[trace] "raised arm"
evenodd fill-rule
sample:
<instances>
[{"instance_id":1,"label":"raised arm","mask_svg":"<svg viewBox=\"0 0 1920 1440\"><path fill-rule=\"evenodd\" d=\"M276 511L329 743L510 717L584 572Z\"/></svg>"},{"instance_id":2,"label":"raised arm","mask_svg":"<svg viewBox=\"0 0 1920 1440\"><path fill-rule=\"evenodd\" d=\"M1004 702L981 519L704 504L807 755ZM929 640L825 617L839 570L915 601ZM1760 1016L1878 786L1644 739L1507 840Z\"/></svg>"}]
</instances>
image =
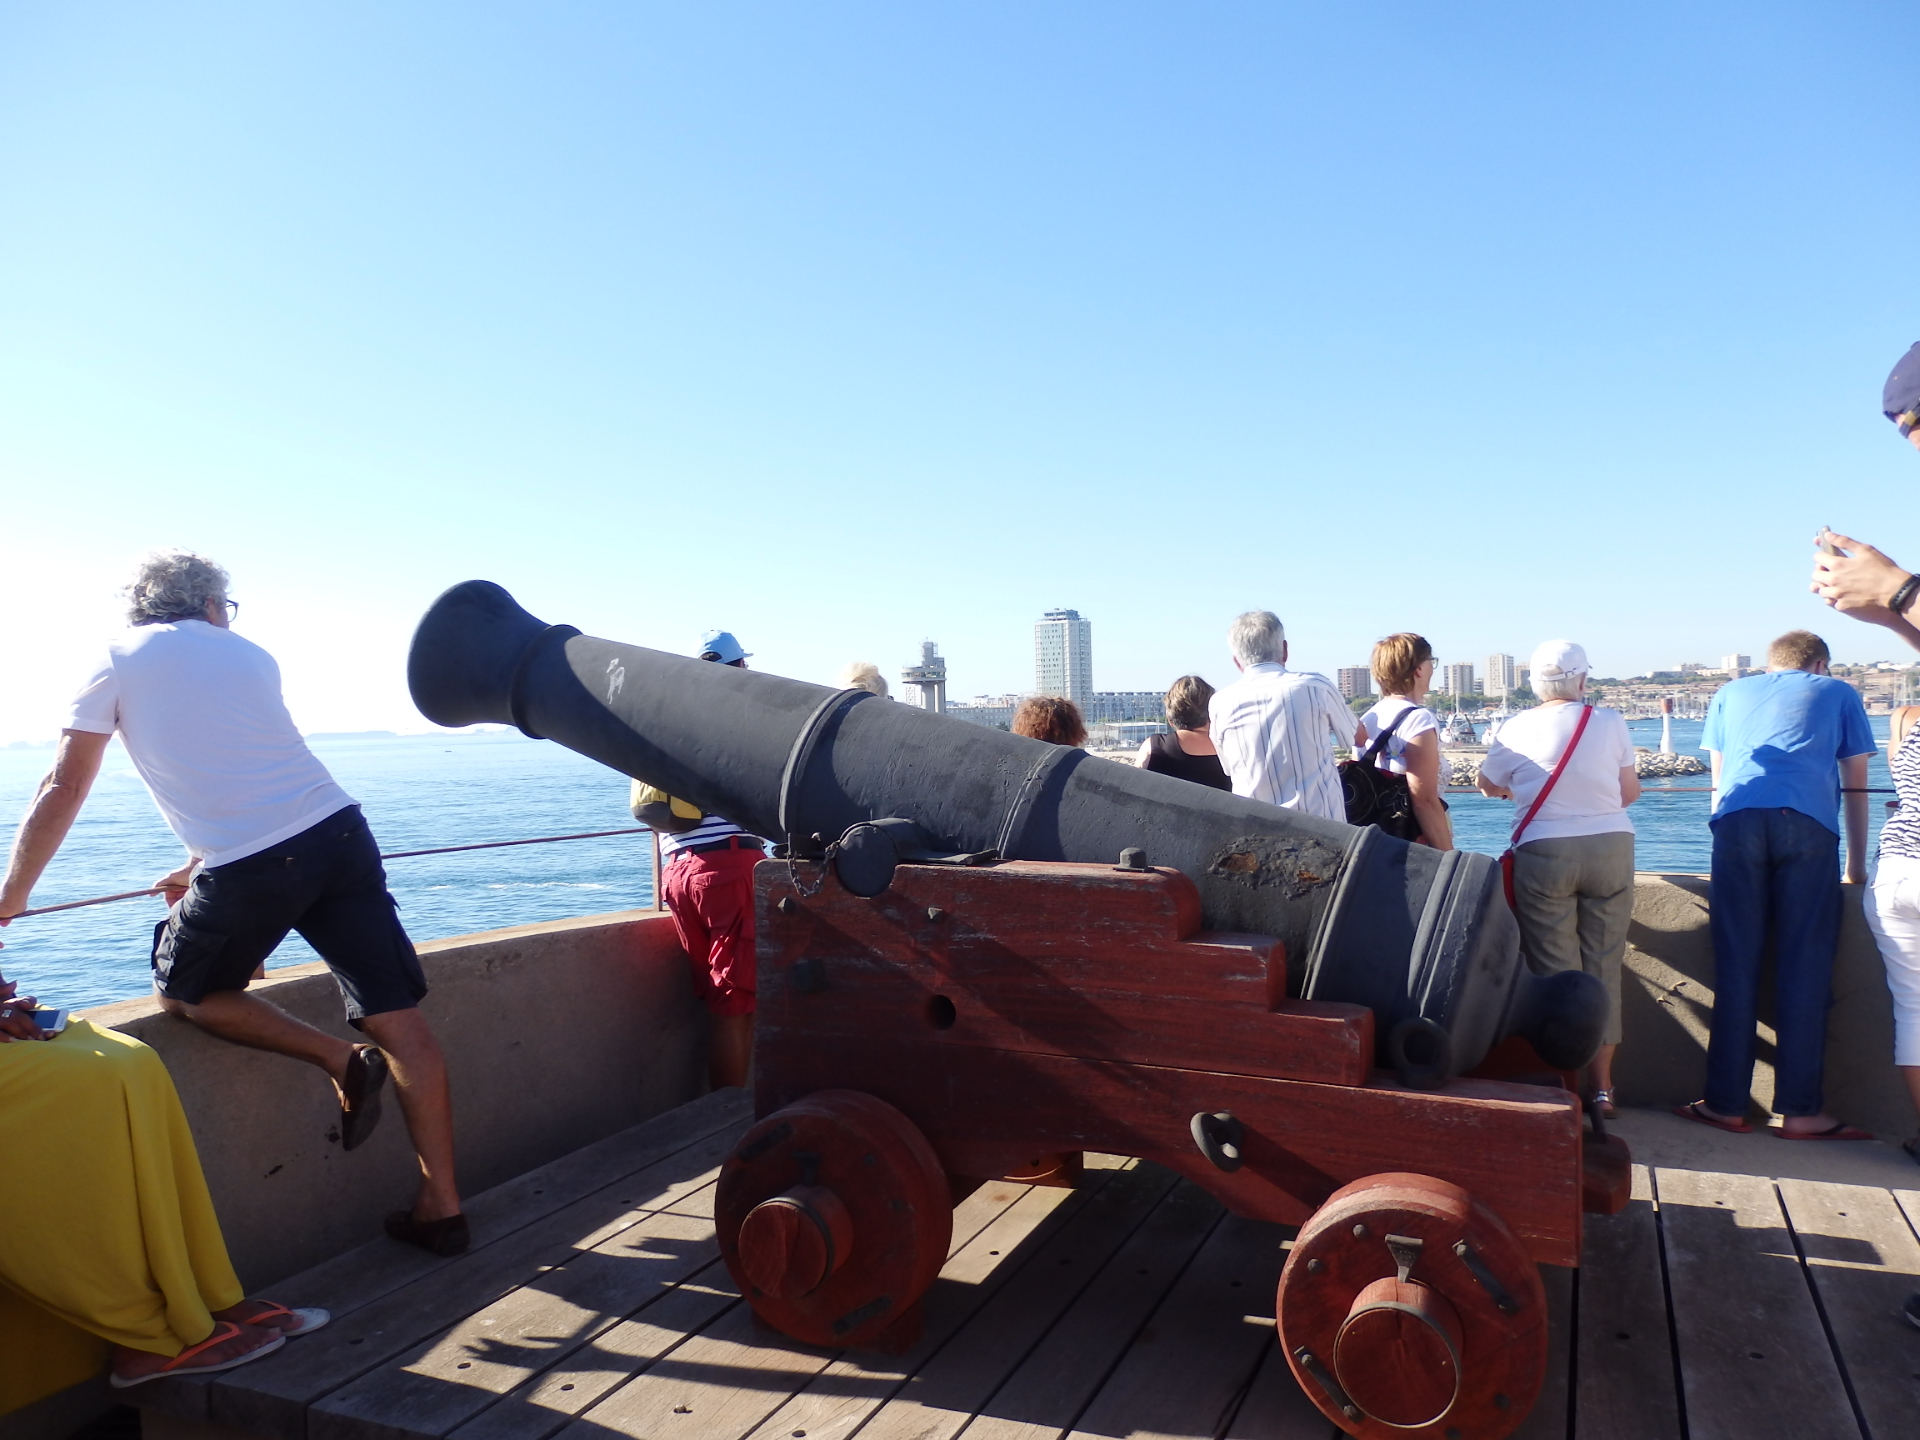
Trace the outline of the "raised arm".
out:
<instances>
[{"instance_id":1,"label":"raised arm","mask_svg":"<svg viewBox=\"0 0 1920 1440\"><path fill-rule=\"evenodd\" d=\"M0 926L28 907L32 889L66 837L97 776L110 735L68 729L62 732L53 767L34 795L15 839L4 883L0 888Z\"/></svg>"},{"instance_id":2,"label":"raised arm","mask_svg":"<svg viewBox=\"0 0 1920 1440\"><path fill-rule=\"evenodd\" d=\"M1891 630L1916 650L1920 650L1920 630L1907 619L1915 602L1911 591L1900 613L1891 608L1891 600L1900 593L1911 576L1893 560L1872 546L1835 533L1831 538L1841 553L1831 554L1817 550L1810 589L1840 613Z\"/></svg>"}]
</instances>

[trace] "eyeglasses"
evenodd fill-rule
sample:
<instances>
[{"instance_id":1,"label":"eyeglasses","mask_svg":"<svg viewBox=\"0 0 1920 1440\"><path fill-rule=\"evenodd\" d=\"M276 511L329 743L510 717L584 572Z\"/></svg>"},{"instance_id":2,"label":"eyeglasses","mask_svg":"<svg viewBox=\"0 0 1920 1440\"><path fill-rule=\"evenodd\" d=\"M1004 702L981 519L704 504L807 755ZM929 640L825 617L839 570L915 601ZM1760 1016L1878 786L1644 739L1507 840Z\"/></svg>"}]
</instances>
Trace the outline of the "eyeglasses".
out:
<instances>
[{"instance_id":1,"label":"eyeglasses","mask_svg":"<svg viewBox=\"0 0 1920 1440\"><path fill-rule=\"evenodd\" d=\"M229 622L236 618L240 608L239 602L229 599L221 601L227 612Z\"/></svg>"}]
</instances>

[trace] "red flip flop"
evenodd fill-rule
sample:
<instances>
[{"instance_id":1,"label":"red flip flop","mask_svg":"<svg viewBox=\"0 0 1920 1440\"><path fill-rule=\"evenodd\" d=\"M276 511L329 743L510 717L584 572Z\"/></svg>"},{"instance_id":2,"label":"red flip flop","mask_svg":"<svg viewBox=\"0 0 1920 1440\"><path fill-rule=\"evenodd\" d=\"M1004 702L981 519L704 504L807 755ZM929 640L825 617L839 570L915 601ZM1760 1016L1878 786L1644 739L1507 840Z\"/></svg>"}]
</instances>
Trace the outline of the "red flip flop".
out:
<instances>
[{"instance_id":1,"label":"red flip flop","mask_svg":"<svg viewBox=\"0 0 1920 1440\"><path fill-rule=\"evenodd\" d=\"M279 1349L286 1343L286 1335L273 1332L270 1340L232 1359L198 1364L192 1363L209 1350L241 1336L240 1326L234 1322L217 1321L213 1332L203 1341L184 1349L161 1368L142 1376L126 1378L110 1373L109 1381L111 1388L130 1388L154 1379L214 1373L243 1365Z\"/></svg>"},{"instance_id":2,"label":"red flip flop","mask_svg":"<svg viewBox=\"0 0 1920 1440\"><path fill-rule=\"evenodd\" d=\"M1779 1138L1798 1141L1815 1140L1859 1141L1876 1139L1872 1133L1849 1125L1845 1122L1837 1122L1833 1126L1823 1130L1808 1132L1791 1132L1782 1128L1777 1131Z\"/></svg>"},{"instance_id":3,"label":"red flip flop","mask_svg":"<svg viewBox=\"0 0 1920 1440\"><path fill-rule=\"evenodd\" d=\"M1700 1101L1673 1108L1671 1114L1730 1133L1741 1134L1752 1134L1752 1126L1745 1120L1722 1120L1709 1115L1700 1109Z\"/></svg>"}]
</instances>

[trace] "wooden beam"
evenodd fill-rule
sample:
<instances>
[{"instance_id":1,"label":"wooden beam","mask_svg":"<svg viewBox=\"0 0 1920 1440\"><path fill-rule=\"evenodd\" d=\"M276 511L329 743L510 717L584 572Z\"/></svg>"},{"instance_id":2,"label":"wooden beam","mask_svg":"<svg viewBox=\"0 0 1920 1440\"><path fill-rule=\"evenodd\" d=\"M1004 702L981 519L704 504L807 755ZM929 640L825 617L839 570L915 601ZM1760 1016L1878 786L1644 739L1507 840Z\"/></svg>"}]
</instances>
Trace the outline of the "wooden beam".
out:
<instances>
[{"instance_id":1,"label":"wooden beam","mask_svg":"<svg viewBox=\"0 0 1920 1440\"><path fill-rule=\"evenodd\" d=\"M1629 1205L1618 1214L1586 1216L1583 1261L1579 1272L1575 1370L1578 1388L1575 1407L1577 1440L1681 1440L1683 1434L1651 1177L1646 1166L1634 1165Z\"/></svg>"}]
</instances>

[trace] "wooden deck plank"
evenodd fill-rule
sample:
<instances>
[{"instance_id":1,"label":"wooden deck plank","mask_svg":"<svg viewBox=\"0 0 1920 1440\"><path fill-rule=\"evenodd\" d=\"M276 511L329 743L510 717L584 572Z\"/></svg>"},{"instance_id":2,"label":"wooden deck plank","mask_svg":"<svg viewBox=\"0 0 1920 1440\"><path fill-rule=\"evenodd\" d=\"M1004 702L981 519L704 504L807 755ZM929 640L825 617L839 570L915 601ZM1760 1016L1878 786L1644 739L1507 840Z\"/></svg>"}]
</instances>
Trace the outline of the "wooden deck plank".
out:
<instances>
[{"instance_id":1,"label":"wooden deck plank","mask_svg":"<svg viewBox=\"0 0 1920 1440\"><path fill-rule=\"evenodd\" d=\"M1920 1286L1920 1245L1893 1195L1882 1188L1782 1179L1777 1186L1820 1298L1835 1347L1869 1432L1876 1437L1890 1437L1920 1429L1920 1352L1914 1331L1901 1314L1904 1301Z\"/></svg>"},{"instance_id":2,"label":"wooden deck plank","mask_svg":"<svg viewBox=\"0 0 1920 1440\"><path fill-rule=\"evenodd\" d=\"M587 1410L559 1433L563 1440L598 1440L609 1431L641 1440L734 1440L750 1431L827 1366L838 1352L801 1344L762 1325L745 1304L726 1311L701 1333L692 1336Z\"/></svg>"},{"instance_id":3,"label":"wooden deck plank","mask_svg":"<svg viewBox=\"0 0 1920 1440\"><path fill-rule=\"evenodd\" d=\"M716 1262L663 1300L603 1332L574 1354L527 1381L456 1432L461 1440L541 1440L709 1324L740 1297L723 1265ZM1028 1187L1004 1184L978 1188L955 1210L955 1231L961 1242L972 1238L1024 1195Z\"/></svg>"},{"instance_id":4,"label":"wooden deck plank","mask_svg":"<svg viewBox=\"0 0 1920 1440\"><path fill-rule=\"evenodd\" d=\"M970 1318L1026 1264L1043 1264L1037 1253L1079 1214L1115 1172L1095 1172L1074 1191L1036 1187L953 1256L925 1300L925 1328L921 1340L900 1356L889 1356L871 1352L846 1352L755 1430L755 1440L779 1440L800 1431L811 1440L839 1440L851 1434Z\"/></svg>"},{"instance_id":5,"label":"wooden deck plank","mask_svg":"<svg viewBox=\"0 0 1920 1440\"><path fill-rule=\"evenodd\" d=\"M1860 1433L1770 1179L1660 1168L1654 1172L1658 1219L1665 1241L1685 1412L1691 1440L1857 1440Z\"/></svg>"},{"instance_id":6,"label":"wooden deck plank","mask_svg":"<svg viewBox=\"0 0 1920 1440\"><path fill-rule=\"evenodd\" d=\"M1210 1440L1223 1431L1264 1356L1278 1347L1272 1322L1282 1256L1281 1241L1293 1232L1279 1226L1228 1216L1217 1226L1135 1338L1075 1424L1073 1435L1138 1440ZM990 1424L983 1436L1009 1434ZM1035 1435L1033 1422L1025 1423L1021 1433Z\"/></svg>"},{"instance_id":7,"label":"wooden deck plank","mask_svg":"<svg viewBox=\"0 0 1920 1440\"><path fill-rule=\"evenodd\" d=\"M1537 1400L1519 1426L1512 1433L1512 1440L1569 1440L1569 1384L1574 1342L1574 1271L1563 1267L1543 1265L1539 1269L1547 1304L1549 1335L1547 1368Z\"/></svg>"},{"instance_id":8,"label":"wooden deck plank","mask_svg":"<svg viewBox=\"0 0 1920 1440\"><path fill-rule=\"evenodd\" d=\"M1577 1387L1574 1434L1577 1440L1680 1440L1683 1435L1651 1178L1647 1166L1634 1165L1630 1204L1616 1216L1586 1216L1583 1262L1579 1275L1575 1343Z\"/></svg>"},{"instance_id":9,"label":"wooden deck plank","mask_svg":"<svg viewBox=\"0 0 1920 1440\"><path fill-rule=\"evenodd\" d=\"M537 1373L546 1370L611 1325L641 1309L720 1256L713 1222L675 1214L648 1214L617 1235L547 1271L422 1344L316 1402L308 1411L308 1440L426 1440L449 1432Z\"/></svg>"},{"instance_id":10,"label":"wooden deck plank","mask_svg":"<svg viewBox=\"0 0 1920 1440\"><path fill-rule=\"evenodd\" d=\"M1156 1301L1223 1212L1215 1201L1156 1166L1144 1166L1116 1177L1082 1211L1077 1223L1026 1266L887 1402L859 1432L860 1440L948 1440L964 1427L1065 1316L1073 1321L1069 1328L1082 1335L1091 1327L1086 1316L1125 1298L1124 1290L1157 1280ZM1099 1373L1103 1374L1151 1307L1145 1304L1103 1355ZM1123 1275L1133 1284L1123 1287L1113 1277ZM1151 1271L1151 1280L1142 1282L1136 1272Z\"/></svg>"},{"instance_id":11,"label":"wooden deck plank","mask_svg":"<svg viewBox=\"0 0 1920 1440\"><path fill-rule=\"evenodd\" d=\"M668 1205L683 1208L691 1189L710 1186L719 1164L736 1143L743 1124L714 1133L455 1260L441 1261L438 1271L351 1313L315 1336L252 1365L216 1377L209 1393L209 1418L216 1424L280 1440L304 1440L307 1407L418 1343L515 1290L550 1266L562 1264Z\"/></svg>"},{"instance_id":12,"label":"wooden deck plank","mask_svg":"<svg viewBox=\"0 0 1920 1440\"><path fill-rule=\"evenodd\" d=\"M1277 1342L1262 1361L1252 1385L1227 1430L1223 1440L1340 1440L1341 1433L1301 1390Z\"/></svg>"},{"instance_id":13,"label":"wooden deck plank","mask_svg":"<svg viewBox=\"0 0 1920 1440\"><path fill-rule=\"evenodd\" d=\"M454 1440L543 1440L571 1422L574 1417L743 1301L723 1263L717 1260L635 1315L607 1329L569 1356L504 1397L453 1433Z\"/></svg>"}]
</instances>

